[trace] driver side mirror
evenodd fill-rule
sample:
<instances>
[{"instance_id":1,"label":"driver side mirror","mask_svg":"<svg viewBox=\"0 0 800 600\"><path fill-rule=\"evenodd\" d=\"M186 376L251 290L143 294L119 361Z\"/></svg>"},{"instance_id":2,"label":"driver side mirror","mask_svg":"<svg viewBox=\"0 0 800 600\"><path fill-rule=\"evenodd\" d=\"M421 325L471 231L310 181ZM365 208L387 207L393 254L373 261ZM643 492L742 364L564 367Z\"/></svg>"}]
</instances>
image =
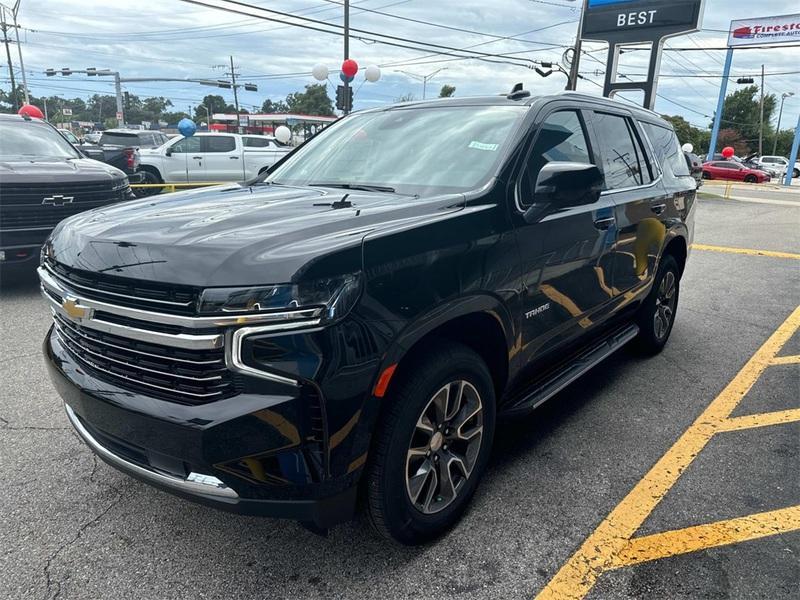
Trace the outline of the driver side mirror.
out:
<instances>
[{"instance_id":1,"label":"driver side mirror","mask_svg":"<svg viewBox=\"0 0 800 600\"><path fill-rule=\"evenodd\" d=\"M597 166L589 163L565 162L554 161L546 164L542 167L538 175L534 192L534 202L524 213L525 222L533 223L539 220L549 212L553 212L558 209L591 204L598 200L604 183L603 175Z\"/></svg>"},{"instance_id":2,"label":"driver side mirror","mask_svg":"<svg viewBox=\"0 0 800 600\"><path fill-rule=\"evenodd\" d=\"M167 147L165 151L166 156L169 157L173 154L173 151L171 147Z\"/></svg>"}]
</instances>

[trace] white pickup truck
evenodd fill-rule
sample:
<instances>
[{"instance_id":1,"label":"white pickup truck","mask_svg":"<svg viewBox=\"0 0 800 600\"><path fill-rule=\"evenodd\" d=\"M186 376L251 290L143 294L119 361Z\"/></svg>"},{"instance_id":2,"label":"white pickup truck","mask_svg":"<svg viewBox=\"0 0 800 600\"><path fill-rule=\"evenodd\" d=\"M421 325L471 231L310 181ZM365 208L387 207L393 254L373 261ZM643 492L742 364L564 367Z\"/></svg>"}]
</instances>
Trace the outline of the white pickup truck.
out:
<instances>
[{"instance_id":1,"label":"white pickup truck","mask_svg":"<svg viewBox=\"0 0 800 600\"><path fill-rule=\"evenodd\" d=\"M245 181L256 176L274 164L292 149L282 145L273 138L259 135L245 135L222 133L198 133L190 137L176 137L156 149L140 149L140 170L144 175L143 183L153 184L164 183L219 182L228 181ZM161 187L136 189L138 197L160 192Z\"/></svg>"}]
</instances>

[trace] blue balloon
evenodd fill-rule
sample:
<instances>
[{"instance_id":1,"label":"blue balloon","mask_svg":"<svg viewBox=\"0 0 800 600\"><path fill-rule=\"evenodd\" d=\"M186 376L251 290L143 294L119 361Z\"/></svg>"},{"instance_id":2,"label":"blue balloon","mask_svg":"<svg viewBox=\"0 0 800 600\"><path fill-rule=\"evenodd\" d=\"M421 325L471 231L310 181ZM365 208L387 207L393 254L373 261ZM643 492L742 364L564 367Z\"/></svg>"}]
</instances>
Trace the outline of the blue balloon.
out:
<instances>
[{"instance_id":1,"label":"blue balloon","mask_svg":"<svg viewBox=\"0 0 800 600\"><path fill-rule=\"evenodd\" d=\"M339 76L342 81L348 83L353 81L354 80L354 76L349 77L342 72L341 71Z\"/></svg>"},{"instance_id":2,"label":"blue balloon","mask_svg":"<svg viewBox=\"0 0 800 600\"><path fill-rule=\"evenodd\" d=\"M178 124L178 132L185 137L189 137L193 135L197 131L197 127L194 121L188 118L182 118Z\"/></svg>"}]
</instances>

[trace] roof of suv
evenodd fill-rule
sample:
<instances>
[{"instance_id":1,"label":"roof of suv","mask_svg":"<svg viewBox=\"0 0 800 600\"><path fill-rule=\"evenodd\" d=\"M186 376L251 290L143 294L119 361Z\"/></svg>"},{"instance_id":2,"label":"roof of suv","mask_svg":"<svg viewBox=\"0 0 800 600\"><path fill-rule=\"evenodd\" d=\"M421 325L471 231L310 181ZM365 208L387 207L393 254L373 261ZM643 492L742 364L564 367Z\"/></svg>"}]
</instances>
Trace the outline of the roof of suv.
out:
<instances>
[{"instance_id":1,"label":"roof of suv","mask_svg":"<svg viewBox=\"0 0 800 600\"><path fill-rule=\"evenodd\" d=\"M449 104L453 106L498 105L523 105L528 106L558 99L569 99L578 102L590 102L596 104L602 104L610 107L623 108L641 116L663 120L661 116L654 112L645 108L604 97L573 91L562 91L554 94L516 97L505 94L489 96L460 97L452 98L440 98L428 100L416 100L401 104L405 107ZM398 105L390 105L372 110L386 110Z\"/></svg>"}]
</instances>

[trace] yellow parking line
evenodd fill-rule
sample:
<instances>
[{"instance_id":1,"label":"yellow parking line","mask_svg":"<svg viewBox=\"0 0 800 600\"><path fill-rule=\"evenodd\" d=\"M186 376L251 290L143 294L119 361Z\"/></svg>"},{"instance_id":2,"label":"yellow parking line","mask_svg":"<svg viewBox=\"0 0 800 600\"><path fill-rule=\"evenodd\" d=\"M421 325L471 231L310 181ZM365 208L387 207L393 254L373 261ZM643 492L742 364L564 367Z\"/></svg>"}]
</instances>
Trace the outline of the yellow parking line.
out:
<instances>
[{"instance_id":1,"label":"yellow parking line","mask_svg":"<svg viewBox=\"0 0 800 600\"><path fill-rule=\"evenodd\" d=\"M800 254L765 250L740 248L699 244L694 243L691 247L696 250L739 254L756 256L760 256L800 260Z\"/></svg>"},{"instance_id":2,"label":"yellow parking line","mask_svg":"<svg viewBox=\"0 0 800 600\"><path fill-rule=\"evenodd\" d=\"M800 355L789 355L785 356L777 356L771 361L771 365L775 365L796 364L800 363Z\"/></svg>"},{"instance_id":3,"label":"yellow parking line","mask_svg":"<svg viewBox=\"0 0 800 600\"><path fill-rule=\"evenodd\" d=\"M747 415L727 419L722 421L717 428L718 432L729 431L736 431L744 429L760 427L795 422L800 420L800 409L788 409L779 411Z\"/></svg>"},{"instance_id":4,"label":"yellow parking line","mask_svg":"<svg viewBox=\"0 0 800 600\"><path fill-rule=\"evenodd\" d=\"M800 326L800 307L798 307L764 343L716 398L601 523L537 596L537 600L553 600L582 599L589 592L602 572L611 568L634 534L716 432L722 421L728 418L732 412L783 346Z\"/></svg>"},{"instance_id":5,"label":"yellow parking line","mask_svg":"<svg viewBox=\"0 0 800 600\"><path fill-rule=\"evenodd\" d=\"M623 567L695 551L757 539L800 529L800 505L687 528L650 535L632 539L614 559L612 568Z\"/></svg>"}]
</instances>

